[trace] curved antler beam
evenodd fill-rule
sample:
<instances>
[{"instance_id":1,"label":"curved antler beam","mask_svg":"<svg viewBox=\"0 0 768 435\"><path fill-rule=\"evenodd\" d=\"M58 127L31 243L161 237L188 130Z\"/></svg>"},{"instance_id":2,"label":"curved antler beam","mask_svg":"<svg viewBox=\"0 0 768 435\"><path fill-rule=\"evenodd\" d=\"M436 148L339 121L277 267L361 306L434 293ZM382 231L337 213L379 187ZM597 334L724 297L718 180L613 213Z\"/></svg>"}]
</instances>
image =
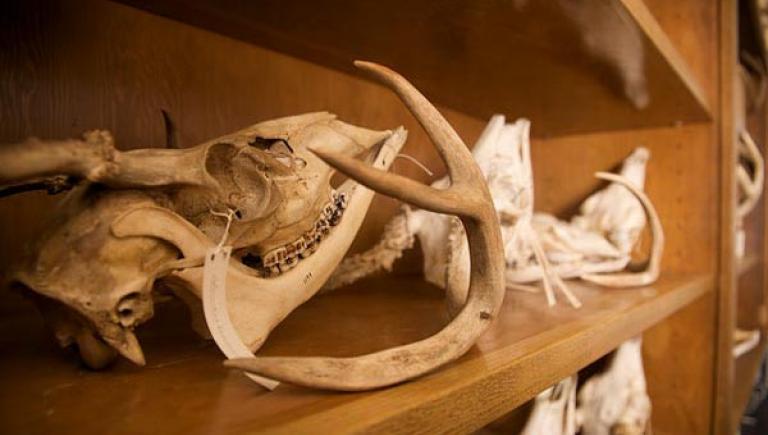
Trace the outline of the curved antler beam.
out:
<instances>
[{"instance_id":1,"label":"curved antler beam","mask_svg":"<svg viewBox=\"0 0 768 435\"><path fill-rule=\"evenodd\" d=\"M656 281L660 273L664 242L664 233L658 213L647 195L624 177L616 174L601 172L596 172L595 177L620 184L637 197L644 209L649 220L652 242L648 264L645 270L637 273L593 274L585 274L580 276L581 279L601 285L613 287L632 287L648 285Z\"/></svg>"},{"instance_id":2,"label":"curved antler beam","mask_svg":"<svg viewBox=\"0 0 768 435\"><path fill-rule=\"evenodd\" d=\"M738 204L736 213L738 217L742 218L748 214L756 205L763 191L764 177L764 160L759 149L748 132L742 131L739 136L740 154L752 162L754 166L754 176L750 177L745 168L741 164L737 165L736 173L737 183L739 187L743 192L745 199Z\"/></svg>"},{"instance_id":3,"label":"curved antler beam","mask_svg":"<svg viewBox=\"0 0 768 435\"><path fill-rule=\"evenodd\" d=\"M450 211L460 217L467 234L472 265L467 303L449 325L432 337L410 344L362 356L347 358L325 358L260 357L228 360L226 365L287 382L305 386L346 391L365 390L392 385L420 376L462 356L486 329L499 310L504 297L503 252L498 220L489 191L480 172L469 151L453 129L432 104L402 77L390 69L371 63L357 61L355 65L371 74L397 93L428 133L446 164L452 184L446 191L420 185L416 189L412 180L405 184L403 178L372 169L360 162L329 153L316 154L338 170L372 189L432 211Z\"/></svg>"}]
</instances>

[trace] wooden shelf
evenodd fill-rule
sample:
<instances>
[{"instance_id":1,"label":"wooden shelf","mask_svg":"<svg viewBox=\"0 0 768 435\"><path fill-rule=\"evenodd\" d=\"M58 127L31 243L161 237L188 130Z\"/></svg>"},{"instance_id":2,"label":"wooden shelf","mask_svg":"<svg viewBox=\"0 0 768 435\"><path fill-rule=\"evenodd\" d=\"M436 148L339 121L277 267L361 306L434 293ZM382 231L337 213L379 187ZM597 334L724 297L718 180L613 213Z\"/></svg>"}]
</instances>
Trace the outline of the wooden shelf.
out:
<instances>
[{"instance_id":1,"label":"wooden shelf","mask_svg":"<svg viewBox=\"0 0 768 435\"><path fill-rule=\"evenodd\" d=\"M366 2L362 3L352 0L323 0L312 2L261 1L257 2L193 0L121 0L126 4L347 72L353 72L352 59L363 59L375 61L391 66L407 77L435 102L482 119L501 112L512 118L523 116L533 120L533 134L539 136L665 126L710 120L711 110L703 92L684 61L642 1L588 2L579 5L579 14L564 10L555 2L530 2L523 7L520 2L487 0L467 1L454 0ZM585 18L591 32L611 36L596 42L616 56L616 45L628 50L633 44L623 37L639 39L643 52L622 54L629 59L645 58L644 71L651 103L640 111L626 99L622 78L608 62L588 53L574 16Z\"/></svg>"},{"instance_id":2,"label":"wooden shelf","mask_svg":"<svg viewBox=\"0 0 768 435\"><path fill-rule=\"evenodd\" d=\"M154 320L140 332L149 365L140 369L122 361L107 372L90 372L79 367L72 356L53 346L30 306L3 300L0 321L0 370L3 386L0 392L0 433L95 433L118 427L118 432L135 433L152 429L166 433L241 433L257 431L284 433L337 433L363 431L385 433L471 431L505 414L553 383L583 367L706 293L714 285L711 276L664 276L656 285L638 289L602 290L574 282L573 288L585 304L579 311L562 304L548 310L543 295L508 291L499 319L468 354L455 363L421 379L392 388L366 393L334 393L314 391L286 385L266 394L239 373L222 368L222 358L213 345L196 338L189 328L185 308L176 302L161 304ZM269 355L354 355L424 338L440 329L447 321L441 292L417 278L379 278L310 300L274 331L261 353Z\"/></svg>"},{"instance_id":3,"label":"wooden shelf","mask_svg":"<svg viewBox=\"0 0 768 435\"><path fill-rule=\"evenodd\" d=\"M766 348L767 341L763 337L760 342L754 349L735 360L734 367L732 422L738 426L745 411L751 395Z\"/></svg>"}]
</instances>

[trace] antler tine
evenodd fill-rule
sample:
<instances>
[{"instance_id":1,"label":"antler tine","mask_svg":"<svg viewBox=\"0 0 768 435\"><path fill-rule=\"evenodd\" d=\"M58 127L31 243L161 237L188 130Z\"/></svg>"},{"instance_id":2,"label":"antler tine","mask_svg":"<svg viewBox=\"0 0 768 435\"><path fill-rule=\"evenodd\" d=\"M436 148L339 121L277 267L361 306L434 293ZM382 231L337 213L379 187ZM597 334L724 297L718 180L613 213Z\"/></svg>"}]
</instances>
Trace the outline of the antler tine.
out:
<instances>
[{"instance_id":1,"label":"antler tine","mask_svg":"<svg viewBox=\"0 0 768 435\"><path fill-rule=\"evenodd\" d=\"M744 146L746 152L746 156L754 163L754 179L751 179L743 168L739 166L740 171L738 172L739 180L745 190L747 190L747 194L758 197L762 189L764 176L764 161L758 147L748 132L742 131L740 134L740 139ZM751 206L744 211L748 212L751 208ZM753 200L756 202L757 198Z\"/></svg>"},{"instance_id":2,"label":"antler tine","mask_svg":"<svg viewBox=\"0 0 768 435\"><path fill-rule=\"evenodd\" d=\"M402 176L390 173L371 167L360 161L339 153L323 151L318 149L309 149L322 160L342 173L371 189L386 195L391 196L425 209L440 213L465 215L466 211L459 205L466 203L452 190L439 190Z\"/></svg>"},{"instance_id":3,"label":"antler tine","mask_svg":"<svg viewBox=\"0 0 768 435\"><path fill-rule=\"evenodd\" d=\"M400 98L423 127L435 145L447 167L450 178L453 185L469 182L473 179L472 170L477 170L476 165L467 165L465 161L473 159L467 147L452 127L432 104L412 85L398 73L386 67L370 62L356 60L353 65L367 72L392 89ZM483 177L475 177L477 181Z\"/></svg>"},{"instance_id":4,"label":"antler tine","mask_svg":"<svg viewBox=\"0 0 768 435\"><path fill-rule=\"evenodd\" d=\"M584 274L580 278L597 284L615 287L628 287L648 285L654 282L659 278L664 241L664 232L657 212L647 195L624 177L617 174L601 172L596 172L595 177L617 183L626 188L638 198L644 208L650 224L652 242L648 265L645 271L636 273L622 273L602 275L598 274Z\"/></svg>"}]
</instances>

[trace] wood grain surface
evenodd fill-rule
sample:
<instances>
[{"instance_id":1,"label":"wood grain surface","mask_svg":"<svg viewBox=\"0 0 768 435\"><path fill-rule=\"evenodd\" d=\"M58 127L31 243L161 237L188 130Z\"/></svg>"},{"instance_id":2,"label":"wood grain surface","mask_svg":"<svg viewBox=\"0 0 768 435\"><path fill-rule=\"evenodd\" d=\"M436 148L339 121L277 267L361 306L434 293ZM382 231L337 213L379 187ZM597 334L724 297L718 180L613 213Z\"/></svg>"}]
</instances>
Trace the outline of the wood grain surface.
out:
<instances>
[{"instance_id":1,"label":"wood grain surface","mask_svg":"<svg viewBox=\"0 0 768 435\"><path fill-rule=\"evenodd\" d=\"M282 385L272 393L264 392L240 373L225 369L216 347L192 335L184 307L173 303L162 304L155 320L139 330L149 365L141 369L122 361L108 372L91 372L80 367L73 358L50 344L39 320L24 302L5 295L0 306L15 309L0 318L0 433L61 433L276 433L466 433L477 429L516 407L555 382L605 354L619 344L711 291L713 279L705 275L666 276L656 285L634 290L603 290L583 285L573 285L584 306L578 311L562 304L552 309L547 308L543 294L510 292L495 323L466 356L439 371L400 386L364 393L334 393ZM267 355L355 355L421 339L441 328L446 321L443 293L419 279L403 278L365 280L351 287L315 298L301 307L274 331L260 353Z\"/></svg>"},{"instance_id":2,"label":"wood grain surface","mask_svg":"<svg viewBox=\"0 0 768 435\"><path fill-rule=\"evenodd\" d=\"M578 14L556 1L504 1L487 0L391 1L321 0L310 3L274 0L251 2L236 1L126 0L128 4L348 72L353 59L364 58L392 66L408 77L434 101L483 119L497 112L530 118L538 128L533 134L544 135L663 126L708 120L709 104L703 92L642 2L633 0L602 0L578 3ZM586 44L603 44L603 50L615 53L631 49L625 35L635 32L638 27L643 48L620 62L625 66L644 56L644 71L651 99L648 108L637 110L624 95L624 85L614 66L587 50ZM583 32L596 30L613 36L602 40L592 35L582 39ZM587 17L580 28L577 16Z\"/></svg>"}]
</instances>

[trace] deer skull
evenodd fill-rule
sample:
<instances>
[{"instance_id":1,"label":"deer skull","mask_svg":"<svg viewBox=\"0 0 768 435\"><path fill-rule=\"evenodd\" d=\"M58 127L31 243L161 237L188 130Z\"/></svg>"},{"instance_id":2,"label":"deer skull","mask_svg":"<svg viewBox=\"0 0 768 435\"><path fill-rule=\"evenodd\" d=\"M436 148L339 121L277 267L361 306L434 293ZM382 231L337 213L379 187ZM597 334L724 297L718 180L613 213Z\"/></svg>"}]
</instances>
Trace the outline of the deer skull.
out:
<instances>
[{"instance_id":1,"label":"deer skull","mask_svg":"<svg viewBox=\"0 0 768 435\"><path fill-rule=\"evenodd\" d=\"M211 213L232 210L237 214L228 234L238 264L232 266L238 283L230 293L232 317L243 340L256 350L274 326L298 305L313 295L321 283L305 278L310 272L320 278L335 268L354 237L370 203L373 193L349 181L335 191L329 183L334 170L308 150L312 147L352 156L367 153L382 169L387 167L406 139L404 130L374 131L347 125L328 113L315 113L264 122L188 149L142 149L123 152L116 149L108 132L87 132L84 140L44 141L33 139L0 148L0 183L19 183L57 175L87 181L66 196L50 230L36 242L32 251L12 272L13 279L36 293L42 311L62 345L77 344L85 362L94 368L106 365L116 351L137 364L144 364L144 355L132 330L153 315L152 290L157 279L177 291L200 295L203 248L224 236L225 219Z\"/></svg>"}]
</instances>

